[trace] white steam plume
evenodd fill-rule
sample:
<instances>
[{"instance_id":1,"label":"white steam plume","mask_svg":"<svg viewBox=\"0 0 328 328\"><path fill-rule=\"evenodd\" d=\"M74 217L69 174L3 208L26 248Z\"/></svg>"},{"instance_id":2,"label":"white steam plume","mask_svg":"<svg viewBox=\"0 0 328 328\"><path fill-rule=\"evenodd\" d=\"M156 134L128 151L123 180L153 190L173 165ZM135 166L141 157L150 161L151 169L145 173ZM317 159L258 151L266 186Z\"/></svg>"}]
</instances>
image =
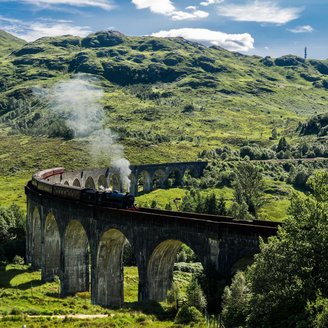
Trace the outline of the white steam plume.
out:
<instances>
[{"instance_id":1,"label":"white steam plume","mask_svg":"<svg viewBox=\"0 0 328 328\"><path fill-rule=\"evenodd\" d=\"M49 104L51 111L52 111L65 119L67 127L73 130L76 137L85 137L89 141L91 157L98 161L105 158L109 160L111 166L115 168L119 172L122 184L127 191L130 187L130 181L129 176L131 172L129 161L124 158L124 149L122 145L117 143L117 136L109 129L103 129L103 121L105 114L103 107L100 102L103 97L104 92L99 85L97 79L85 75L79 74L69 80L61 81L49 89L35 88L34 93L38 96L43 97Z\"/></svg>"}]
</instances>

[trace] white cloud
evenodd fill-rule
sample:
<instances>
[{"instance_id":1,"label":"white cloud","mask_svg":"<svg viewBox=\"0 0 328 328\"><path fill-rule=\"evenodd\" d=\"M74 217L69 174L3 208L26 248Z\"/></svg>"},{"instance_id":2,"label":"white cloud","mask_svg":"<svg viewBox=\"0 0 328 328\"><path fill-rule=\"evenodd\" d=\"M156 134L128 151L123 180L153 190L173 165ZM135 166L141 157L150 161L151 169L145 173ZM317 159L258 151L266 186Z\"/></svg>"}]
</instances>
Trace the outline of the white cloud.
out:
<instances>
[{"instance_id":1,"label":"white cloud","mask_svg":"<svg viewBox=\"0 0 328 328\"><path fill-rule=\"evenodd\" d=\"M274 1L264 1L256 0L243 4L229 4L220 6L218 10L219 15L232 18L233 20L240 21L247 21L267 23L282 24L288 23L290 21L297 19L303 8L290 7L282 8Z\"/></svg>"},{"instance_id":2,"label":"white cloud","mask_svg":"<svg viewBox=\"0 0 328 328\"><path fill-rule=\"evenodd\" d=\"M132 0L132 2L137 8L138 9L148 9L153 12L156 13L165 15L169 15L176 10L174 6L170 0Z\"/></svg>"},{"instance_id":3,"label":"white cloud","mask_svg":"<svg viewBox=\"0 0 328 328\"><path fill-rule=\"evenodd\" d=\"M78 7L97 7L106 10L110 10L114 7L111 1L107 0L18 0L21 2L33 5L34 6L40 7L44 7L46 8L58 5L66 5Z\"/></svg>"},{"instance_id":4,"label":"white cloud","mask_svg":"<svg viewBox=\"0 0 328 328\"><path fill-rule=\"evenodd\" d=\"M314 31L314 28L312 26L308 25L304 25L302 26L298 26L294 28L290 29L287 30L291 32L294 33L310 33Z\"/></svg>"},{"instance_id":5,"label":"white cloud","mask_svg":"<svg viewBox=\"0 0 328 328\"><path fill-rule=\"evenodd\" d=\"M188 11L183 11L177 10L175 6L171 0L132 0L132 2L136 7L138 9L149 9L152 13L160 14L171 17L172 20L192 20L205 18L209 15L207 12L200 10L194 6L190 6L185 9Z\"/></svg>"},{"instance_id":6,"label":"white cloud","mask_svg":"<svg viewBox=\"0 0 328 328\"><path fill-rule=\"evenodd\" d=\"M189 20L200 19L208 17L209 15L208 13L200 10L195 10L191 12L179 11L174 11L171 15L172 20Z\"/></svg>"},{"instance_id":7,"label":"white cloud","mask_svg":"<svg viewBox=\"0 0 328 328\"><path fill-rule=\"evenodd\" d=\"M212 45L220 46L229 50L234 51L248 51L254 48L254 40L251 35L247 33L239 34L229 34L222 32L199 28L183 28L179 29L173 29L166 31L162 31L152 34L152 36L159 37L182 37L189 40Z\"/></svg>"},{"instance_id":8,"label":"white cloud","mask_svg":"<svg viewBox=\"0 0 328 328\"><path fill-rule=\"evenodd\" d=\"M202 6L207 6L215 4L218 4L224 2L224 0L205 0L207 1L203 1L199 4Z\"/></svg>"},{"instance_id":9,"label":"white cloud","mask_svg":"<svg viewBox=\"0 0 328 328\"><path fill-rule=\"evenodd\" d=\"M33 41L42 37L51 37L65 35L71 35L84 37L92 32L88 26L76 26L71 23L73 22L62 20L51 20L41 19L37 21L29 22L25 22L15 19L13 20L0 16L0 28L12 34L29 42ZM1 21L6 23L6 25L2 24L1 25Z\"/></svg>"},{"instance_id":10,"label":"white cloud","mask_svg":"<svg viewBox=\"0 0 328 328\"><path fill-rule=\"evenodd\" d=\"M11 18L5 17L1 15L0 16L0 23L1 21L3 22L9 23L11 24L18 23L22 22L20 20Z\"/></svg>"}]
</instances>

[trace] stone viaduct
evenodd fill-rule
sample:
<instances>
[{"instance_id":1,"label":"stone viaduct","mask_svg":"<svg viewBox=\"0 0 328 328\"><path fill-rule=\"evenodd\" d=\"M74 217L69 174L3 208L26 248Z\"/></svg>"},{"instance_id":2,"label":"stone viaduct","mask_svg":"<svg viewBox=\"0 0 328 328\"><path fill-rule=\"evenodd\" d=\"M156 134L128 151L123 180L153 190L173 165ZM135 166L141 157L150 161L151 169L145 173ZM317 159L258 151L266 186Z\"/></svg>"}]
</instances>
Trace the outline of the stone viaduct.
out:
<instances>
[{"instance_id":1,"label":"stone viaduct","mask_svg":"<svg viewBox=\"0 0 328 328\"><path fill-rule=\"evenodd\" d=\"M183 163L171 163L157 164L135 165L130 166L131 173L129 176L131 183L129 190L133 195L136 195L145 192L149 192L156 188L173 187L182 185L184 176L187 174L196 178L200 177L204 169L207 165L207 162L185 162ZM58 181L58 176L54 176L50 178L50 182L59 182L70 186L96 188L101 186L115 190L122 191L128 188L122 184L122 174L124 174L119 167L111 167L103 169L85 169L78 172L65 172L60 176Z\"/></svg>"},{"instance_id":2,"label":"stone viaduct","mask_svg":"<svg viewBox=\"0 0 328 328\"><path fill-rule=\"evenodd\" d=\"M202 265L208 280L209 293L213 292L218 284L226 284L231 277L233 265L240 259L258 252L260 235L265 238L276 233L277 223L265 221L237 221L232 218L191 213L175 212L141 208L137 210L121 210L82 201L80 196L83 188L75 185L76 178L83 185L87 185L86 181L92 176L95 182L104 173L105 179L107 170L89 170L74 172L66 172L61 168L43 171L35 174L26 187L27 203L27 260L36 268L41 268L43 281L51 281L55 275L60 277L62 295L67 295L82 291L91 290L92 303L108 307L121 307L124 301L123 284L123 249L126 242L130 243L136 258L139 276L138 301L154 300L159 301L164 300L171 285L173 273L173 267L178 251L183 243L192 248ZM171 171L163 166L150 165L148 171L145 166L133 167L132 172L137 176L146 169L150 177L154 177L154 172L160 167L167 177ZM217 292L212 303L212 309L218 308L220 297ZM183 163L179 178L184 170L191 167L187 163Z\"/></svg>"}]
</instances>

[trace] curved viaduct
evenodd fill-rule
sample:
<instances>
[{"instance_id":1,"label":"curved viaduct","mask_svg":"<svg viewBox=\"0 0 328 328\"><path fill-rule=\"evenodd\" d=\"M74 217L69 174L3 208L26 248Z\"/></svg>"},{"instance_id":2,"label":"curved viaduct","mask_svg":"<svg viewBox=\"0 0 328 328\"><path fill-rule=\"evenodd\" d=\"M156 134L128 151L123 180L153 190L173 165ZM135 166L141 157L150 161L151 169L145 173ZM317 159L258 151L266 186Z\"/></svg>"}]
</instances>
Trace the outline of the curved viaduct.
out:
<instances>
[{"instance_id":1,"label":"curved viaduct","mask_svg":"<svg viewBox=\"0 0 328 328\"><path fill-rule=\"evenodd\" d=\"M52 280L56 274L60 277L62 295L73 294L77 292L91 290L92 303L108 307L119 307L124 303L123 282L123 247L129 241L135 254L139 276L138 301L152 300L163 301L172 282L173 266L182 243L192 248L203 266L208 280L209 294L217 289L218 285L229 281L234 263L240 259L258 252L260 235L265 238L276 233L277 223L265 221L236 221L232 218L191 213L175 212L141 208L137 210L120 210L81 201L79 197L83 188L65 185L66 179L70 181L81 177L81 172L65 172L59 168L36 173L26 187L27 203L27 260L36 268L41 268L43 281ZM216 293L209 302L213 310L217 309L221 297ZM98 170L94 170L94 176L98 176Z\"/></svg>"},{"instance_id":2,"label":"curved viaduct","mask_svg":"<svg viewBox=\"0 0 328 328\"><path fill-rule=\"evenodd\" d=\"M142 165L130 165L131 174L129 176L131 183L130 187L125 186L122 182L122 177L125 173L118 167L113 167L98 169L85 169L78 172L76 171L69 171L62 174L53 176L49 178L49 181L55 183L62 183L70 186L96 188L102 186L106 188L110 187L112 190L125 191L129 190L134 196L144 192L149 192L156 188L161 188L179 186L183 184L183 179L186 174L196 178L200 177L208 162L183 162L181 163L148 164Z\"/></svg>"}]
</instances>

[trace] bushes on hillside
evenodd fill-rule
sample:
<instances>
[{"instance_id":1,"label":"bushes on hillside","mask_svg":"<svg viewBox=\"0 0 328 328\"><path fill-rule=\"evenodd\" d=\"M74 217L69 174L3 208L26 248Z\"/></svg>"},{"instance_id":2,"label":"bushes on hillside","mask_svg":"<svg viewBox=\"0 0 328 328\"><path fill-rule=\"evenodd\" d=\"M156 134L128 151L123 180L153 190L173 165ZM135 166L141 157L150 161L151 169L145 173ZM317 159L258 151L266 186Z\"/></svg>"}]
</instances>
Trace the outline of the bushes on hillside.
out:
<instances>
[{"instance_id":1,"label":"bushes on hillside","mask_svg":"<svg viewBox=\"0 0 328 328\"><path fill-rule=\"evenodd\" d=\"M295 193L289 210L290 216L283 226L279 230L277 236L270 238L267 242L261 241L260 248L260 253L256 255L254 263L246 272L245 279L240 273L235 277L231 286L226 289L222 314L224 319L224 323L226 327L238 326L243 327L326 327L327 322L328 276L328 243L327 239L328 227L328 190L327 186L328 172L321 171L317 173L308 180L308 185L313 194L306 196Z\"/></svg>"},{"instance_id":2,"label":"bushes on hillside","mask_svg":"<svg viewBox=\"0 0 328 328\"><path fill-rule=\"evenodd\" d=\"M180 324L187 324L191 322L197 323L200 322L204 320L202 315L200 311L198 310L193 306L183 305L179 310L175 318L175 323Z\"/></svg>"},{"instance_id":3,"label":"bushes on hillside","mask_svg":"<svg viewBox=\"0 0 328 328\"><path fill-rule=\"evenodd\" d=\"M7 208L0 206L0 261L12 261L16 254L25 257L25 221L23 213L17 205L13 205Z\"/></svg>"}]
</instances>

